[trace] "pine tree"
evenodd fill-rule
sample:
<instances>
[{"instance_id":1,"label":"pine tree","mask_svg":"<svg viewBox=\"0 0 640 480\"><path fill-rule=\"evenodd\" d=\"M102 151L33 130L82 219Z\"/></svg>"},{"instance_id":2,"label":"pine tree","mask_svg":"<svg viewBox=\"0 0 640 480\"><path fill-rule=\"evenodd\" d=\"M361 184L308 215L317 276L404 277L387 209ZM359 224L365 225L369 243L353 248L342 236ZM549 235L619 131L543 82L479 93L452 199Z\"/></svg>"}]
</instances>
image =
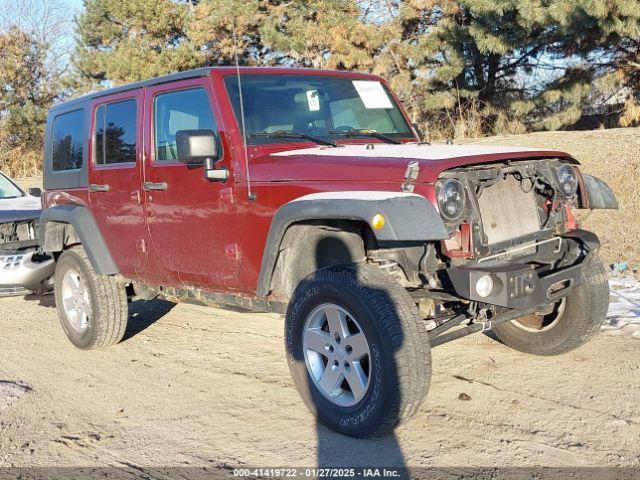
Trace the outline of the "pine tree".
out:
<instances>
[{"instance_id":1,"label":"pine tree","mask_svg":"<svg viewBox=\"0 0 640 480\"><path fill-rule=\"evenodd\" d=\"M615 64L620 51L637 50L639 6L637 0L471 0L464 1L408 0L394 2L387 0L392 12L388 25L395 29L395 38L382 47L374 71L389 78L409 108L414 119L429 130L444 131L448 137L508 132L514 133L530 129L556 129L571 125L579 119L593 93L594 80L611 71L619 72Z\"/></svg>"},{"instance_id":2,"label":"pine tree","mask_svg":"<svg viewBox=\"0 0 640 480\"><path fill-rule=\"evenodd\" d=\"M574 124L600 96L603 85L627 86L637 97L631 96L623 120L630 124L640 120L640 45L638 0L319 0L312 2L302 0L85 0L85 11L77 21L78 45L74 60L83 81L94 87L106 81L116 84L200 66L234 64L236 60L245 65L283 65L370 71L386 77L404 102L413 119L434 135L465 136L563 128Z\"/></svg>"},{"instance_id":3,"label":"pine tree","mask_svg":"<svg viewBox=\"0 0 640 480\"><path fill-rule=\"evenodd\" d=\"M281 63L306 67L357 70L372 70L375 64L375 52L389 37L384 35L385 28L379 28L365 24L362 20L362 11L358 2L354 0L320 0L313 2L302 0L294 0L277 5L277 2L269 2L265 22L260 31L264 42L277 52Z\"/></svg>"},{"instance_id":4,"label":"pine tree","mask_svg":"<svg viewBox=\"0 0 640 480\"><path fill-rule=\"evenodd\" d=\"M82 81L92 84L98 84L107 80L113 84L119 84L201 66L205 60L204 54L197 49L189 40L186 32L194 6L189 2L174 2L170 0L84 0L84 13L77 20L78 45L72 63L77 67Z\"/></svg>"},{"instance_id":5,"label":"pine tree","mask_svg":"<svg viewBox=\"0 0 640 480\"><path fill-rule=\"evenodd\" d=\"M190 39L206 57L206 65L226 65L235 64L236 58L240 64L247 65L262 63L268 63L270 49L263 44L260 31L260 26L265 20L268 14L269 2L262 0L202 0L196 5L188 32Z\"/></svg>"}]
</instances>

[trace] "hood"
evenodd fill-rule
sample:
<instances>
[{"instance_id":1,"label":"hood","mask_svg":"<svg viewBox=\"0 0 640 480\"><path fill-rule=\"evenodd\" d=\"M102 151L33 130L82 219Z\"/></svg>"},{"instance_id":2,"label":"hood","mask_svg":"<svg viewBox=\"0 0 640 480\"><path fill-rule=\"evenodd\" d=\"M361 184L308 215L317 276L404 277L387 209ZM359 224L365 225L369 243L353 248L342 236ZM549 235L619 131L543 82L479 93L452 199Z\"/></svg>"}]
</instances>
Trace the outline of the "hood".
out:
<instances>
[{"instance_id":1,"label":"hood","mask_svg":"<svg viewBox=\"0 0 640 480\"><path fill-rule=\"evenodd\" d=\"M402 182L408 162L417 161L420 165L420 173L416 182L423 183L435 182L442 171L459 166L507 160L551 157L573 159L566 153L557 151L518 147L506 147L482 145L444 145L408 144L396 145L376 143L368 145L346 145L340 148L324 147L315 147L283 151L252 159L251 169L252 179L259 181L351 181L355 180L374 182Z\"/></svg>"},{"instance_id":2,"label":"hood","mask_svg":"<svg viewBox=\"0 0 640 480\"><path fill-rule=\"evenodd\" d=\"M27 195L22 197L6 199L0 199L0 223L35 219L39 218L41 211L41 199L30 195Z\"/></svg>"}]
</instances>

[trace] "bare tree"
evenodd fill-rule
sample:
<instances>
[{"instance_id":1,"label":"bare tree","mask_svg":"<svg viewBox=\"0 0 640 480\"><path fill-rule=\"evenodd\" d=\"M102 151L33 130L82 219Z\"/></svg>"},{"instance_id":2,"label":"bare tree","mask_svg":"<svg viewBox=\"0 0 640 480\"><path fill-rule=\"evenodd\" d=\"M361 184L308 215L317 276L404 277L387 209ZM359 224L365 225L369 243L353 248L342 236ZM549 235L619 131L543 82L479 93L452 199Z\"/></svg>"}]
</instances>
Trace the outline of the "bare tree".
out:
<instances>
[{"instance_id":1,"label":"bare tree","mask_svg":"<svg viewBox=\"0 0 640 480\"><path fill-rule=\"evenodd\" d=\"M48 67L58 70L64 70L68 64L75 45L73 36L75 15L79 12L63 0L0 0L0 33L8 31L13 25L28 33L36 40L48 48L47 61Z\"/></svg>"}]
</instances>

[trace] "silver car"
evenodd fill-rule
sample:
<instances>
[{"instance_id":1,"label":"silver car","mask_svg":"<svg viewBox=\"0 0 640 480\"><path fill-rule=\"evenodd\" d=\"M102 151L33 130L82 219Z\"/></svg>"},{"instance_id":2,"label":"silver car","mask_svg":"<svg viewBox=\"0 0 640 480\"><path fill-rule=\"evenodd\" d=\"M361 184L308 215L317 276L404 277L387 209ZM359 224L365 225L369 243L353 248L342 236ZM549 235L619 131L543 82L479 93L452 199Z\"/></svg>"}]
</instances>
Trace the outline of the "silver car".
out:
<instances>
[{"instance_id":1,"label":"silver car","mask_svg":"<svg viewBox=\"0 0 640 480\"><path fill-rule=\"evenodd\" d=\"M41 211L40 190L36 188L26 193L21 189L9 178L0 172L0 296L20 294L30 291L42 292L51 289L50 281L55 269L55 262L51 257L42 254L38 245L37 236L38 221Z\"/></svg>"}]
</instances>

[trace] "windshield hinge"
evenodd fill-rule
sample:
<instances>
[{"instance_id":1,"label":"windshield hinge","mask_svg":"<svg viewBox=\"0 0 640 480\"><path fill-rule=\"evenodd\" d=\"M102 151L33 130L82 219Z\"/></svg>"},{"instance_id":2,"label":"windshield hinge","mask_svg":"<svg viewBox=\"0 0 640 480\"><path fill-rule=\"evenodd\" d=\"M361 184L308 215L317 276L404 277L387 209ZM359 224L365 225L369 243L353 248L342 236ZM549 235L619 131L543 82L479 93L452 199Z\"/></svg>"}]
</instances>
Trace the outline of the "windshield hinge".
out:
<instances>
[{"instance_id":1,"label":"windshield hinge","mask_svg":"<svg viewBox=\"0 0 640 480\"><path fill-rule=\"evenodd\" d=\"M419 162L415 161L410 161L407 166L404 177L405 181L402 185L402 191L405 192L412 193L414 190L414 183L417 179L419 174L420 168Z\"/></svg>"}]
</instances>

